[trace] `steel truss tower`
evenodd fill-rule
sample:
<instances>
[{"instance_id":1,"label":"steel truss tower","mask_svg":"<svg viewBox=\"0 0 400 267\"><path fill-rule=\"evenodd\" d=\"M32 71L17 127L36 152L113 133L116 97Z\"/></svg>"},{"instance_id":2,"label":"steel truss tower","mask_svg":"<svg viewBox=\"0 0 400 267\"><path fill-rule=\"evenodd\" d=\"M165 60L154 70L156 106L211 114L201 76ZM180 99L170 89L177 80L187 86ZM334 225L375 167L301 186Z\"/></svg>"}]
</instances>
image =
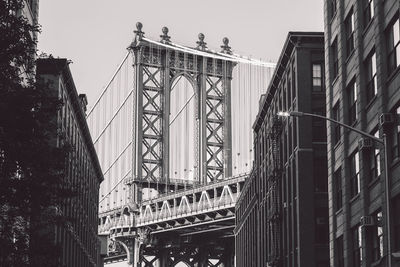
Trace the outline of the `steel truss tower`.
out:
<instances>
[{"instance_id":1,"label":"steel truss tower","mask_svg":"<svg viewBox=\"0 0 400 267\"><path fill-rule=\"evenodd\" d=\"M198 183L205 184L232 176L231 109L231 99L230 94L232 74L234 63L226 60L203 56L184 51L170 49L147 41L142 30L142 25L138 22L135 38L129 49L134 57L135 82L134 87L135 100L134 119L134 177L129 182L137 185L136 190L149 187L165 193L167 189L175 189L177 182L179 187L183 186L183 181L171 181L169 174L169 168L171 160L169 156L170 112L170 90L172 83L182 75L189 80L194 89L197 112L196 116L198 136L195 153L198 167L195 176ZM161 37L161 43L169 44L168 28L164 27ZM203 34L199 34L199 39L197 49L204 51L206 47ZM222 52L231 53L227 38L225 38ZM141 201L140 195L137 191L134 197L137 203Z\"/></svg>"},{"instance_id":2,"label":"steel truss tower","mask_svg":"<svg viewBox=\"0 0 400 267\"><path fill-rule=\"evenodd\" d=\"M232 60L225 60L222 54L230 55L231 51L228 45L229 40L224 37L221 54L214 53L208 51L204 39L204 34L199 34L196 50L200 53L193 53L193 49L186 50L182 47L171 48L170 38L168 34L168 29L164 27L160 42L155 42L145 38L141 23L137 23L134 40L128 48L134 58L133 69L135 77L133 92L134 96L133 133L133 175L125 182L130 186L131 198L134 204L121 214L121 220L131 220L133 225L136 217L130 217L134 212L139 215L143 189L153 189L160 193L169 192L190 186L189 181L169 179L170 172L169 168L172 159L169 154L170 138L170 118L171 86L183 75L191 84L195 93L194 97L196 108L196 134L195 155L197 168L194 182L204 186L212 182L221 181L232 176L231 95L232 70L235 64ZM173 266L178 259L197 266L218 266L224 262L225 266L233 266L233 246L225 241L218 245L222 250L213 252L198 240L193 242L188 234L186 250L173 244L155 244L148 227L133 227L128 230L127 234L118 236L115 240L128 252L128 258L131 264L150 266L157 260L160 266ZM234 211L230 206L219 213L214 211L212 215L205 215L203 220L213 216L217 219L222 216L231 216ZM212 194L217 204L217 197L222 200L228 184L224 190L214 189ZM213 264L207 259L211 257L218 258L220 263ZM150 257L146 253L148 245L154 248ZM196 193L192 199L188 199L190 203L196 203ZM237 189L236 182L232 186L233 190Z\"/></svg>"}]
</instances>

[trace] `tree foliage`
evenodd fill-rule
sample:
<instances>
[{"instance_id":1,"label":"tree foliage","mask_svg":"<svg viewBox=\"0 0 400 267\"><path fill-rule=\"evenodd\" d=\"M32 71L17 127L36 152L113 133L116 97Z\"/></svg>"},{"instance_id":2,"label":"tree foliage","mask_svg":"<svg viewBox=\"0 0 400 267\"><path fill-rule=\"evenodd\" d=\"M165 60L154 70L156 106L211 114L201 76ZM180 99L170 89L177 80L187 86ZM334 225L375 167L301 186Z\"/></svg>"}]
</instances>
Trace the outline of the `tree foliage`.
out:
<instances>
[{"instance_id":1,"label":"tree foliage","mask_svg":"<svg viewBox=\"0 0 400 267\"><path fill-rule=\"evenodd\" d=\"M59 209L72 194L73 190L68 185L64 176L65 164L68 159L68 147L60 145L57 133L57 113L62 105L56 94L52 93L48 85L35 77L34 61L36 50L36 42L32 36L39 31L39 27L31 25L20 13L24 4L24 0L2 0L0 4L0 266L57 266L57 257L60 252L58 245L54 241L54 225L67 222Z\"/></svg>"}]
</instances>

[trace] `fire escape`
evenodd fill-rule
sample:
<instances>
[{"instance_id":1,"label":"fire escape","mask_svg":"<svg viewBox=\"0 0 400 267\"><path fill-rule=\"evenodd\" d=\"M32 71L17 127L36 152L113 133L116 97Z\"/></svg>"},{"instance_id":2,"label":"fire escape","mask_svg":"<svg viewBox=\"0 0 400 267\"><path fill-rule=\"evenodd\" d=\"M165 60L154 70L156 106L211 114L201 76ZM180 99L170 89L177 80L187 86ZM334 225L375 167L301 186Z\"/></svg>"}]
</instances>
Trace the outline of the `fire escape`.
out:
<instances>
[{"instance_id":1,"label":"fire escape","mask_svg":"<svg viewBox=\"0 0 400 267\"><path fill-rule=\"evenodd\" d=\"M276 116L272 118L270 130L268 136L270 144L268 179L268 193L267 191L268 201L267 220L269 239L268 246L269 244L268 253L268 264L271 266L279 266L279 262L281 261L282 233L281 224L282 226L281 218L282 220L281 211L281 186L282 166L281 151L280 146L282 127L282 121L280 117Z\"/></svg>"}]
</instances>

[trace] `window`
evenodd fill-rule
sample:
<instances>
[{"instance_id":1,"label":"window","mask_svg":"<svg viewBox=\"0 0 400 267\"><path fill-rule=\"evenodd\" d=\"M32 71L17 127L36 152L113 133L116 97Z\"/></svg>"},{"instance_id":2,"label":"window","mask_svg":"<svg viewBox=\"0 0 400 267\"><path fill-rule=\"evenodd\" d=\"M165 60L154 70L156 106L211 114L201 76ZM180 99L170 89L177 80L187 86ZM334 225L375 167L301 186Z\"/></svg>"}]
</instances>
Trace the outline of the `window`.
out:
<instances>
[{"instance_id":1,"label":"window","mask_svg":"<svg viewBox=\"0 0 400 267\"><path fill-rule=\"evenodd\" d=\"M376 55L374 51L366 60L365 64L364 62L366 74L366 90L367 90L366 94L367 100L368 104L377 93L377 82L376 71L377 73L376 64Z\"/></svg>"},{"instance_id":2,"label":"window","mask_svg":"<svg viewBox=\"0 0 400 267\"><path fill-rule=\"evenodd\" d=\"M371 250L372 254L372 261L374 262L382 258L383 254L383 237L382 216L382 212L378 210L373 216L376 223L374 226L369 229L370 233Z\"/></svg>"},{"instance_id":3,"label":"window","mask_svg":"<svg viewBox=\"0 0 400 267\"><path fill-rule=\"evenodd\" d=\"M394 247L395 251L399 251L400 249L400 216L393 216L394 224L393 222L393 227L394 233L393 231L394 236L393 241L394 239ZM392 201L392 211L396 211L400 210L400 195L399 193Z\"/></svg>"},{"instance_id":4,"label":"window","mask_svg":"<svg viewBox=\"0 0 400 267\"><path fill-rule=\"evenodd\" d=\"M380 149L377 147L373 147L369 153L370 171L370 181L379 177L381 173L381 166L380 153ZM379 138L379 133L376 129L375 133L371 134L373 135L377 138Z\"/></svg>"},{"instance_id":5,"label":"window","mask_svg":"<svg viewBox=\"0 0 400 267\"><path fill-rule=\"evenodd\" d=\"M340 125L335 123L334 125L333 123L333 137L334 145L336 145L339 141L340 143L341 137L341 129ZM340 121L340 103L338 102L333 108L333 119L337 121Z\"/></svg>"},{"instance_id":6,"label":"window","mask_svg":"<svg viewBox=\"0 0 400 267\"><path fill-rule=\"evenodd\" d=\"M332 73L333 80L337 77L339 69L338 54L337 39L335 39L331 46L331 55L333 64Z\"/></svg>"},{"instance_id":7,"label":"window","mask_svg":"<svg viewBox=\"0 0 400 267\"><path fill-rule=\"evenodd\" d=\"M352 267L360 267L362 262L362 250L361 252L362 246L362 231L360 226L357 226L353 227L351 231L352 231L352 257L353 263Z\"/></svg>"},{"instance_id":8,"label":"window","mask_svg":"<svg viewBox=\"0 0 400 267\"><path fill-rule=\"evenodd\" d=\"M399 149L400 151L400 125L397 125L397 127L393 127L393 146L391 146L392 159L394 160L400 156ZM400 114L400 106L395 109L395 115L398 114Z\"/></svg>"},{"instance_id":9,"label":"window","mask_svg":"<svg viewBox=\"0 0 400 267\"><path fill-rule=\"evenodd\" d=\"M343 236L340 236L335 241L336 252L335 250L336 257L337 267L344 267L344 247Z\"/></svg>"},{"instance_id":10,"label":"window","mask_svg":"<svg viewBox=\"0 0 400 267\"><path fill-rule=\"evenodd\" d=\"M351 82L347 90L348 96L349 117L349 124L351 125L356 122L357 116L357 84L355 80L352 82Z\"/></svg>"},{"instance_id":11,"label":"window","mask_svg":"<svg viewBox=\"0 0 400 267\"><path fill-rule=\"evenodd\" d=\"M296 75L295 62L293 62L292 65L292 71L291 75L292 81L292 96L294 100L296 97Z\"/></svg>"},{"instance_id":12,"label":"window","mask_svg":"<svg viewBox=\"0 0 400 267\"><path fill-rule=\"evenodd\" d=\"M287 79L287 85L288 101L288 107L289 109L292 105L293 100L292 97L292 87L291 85L289 73L288 72Z\"/></svg>"},{"instance_id":13,"label":"window","mask_svg":"<svg viewBox=\"0 0 400 267\"><path fill-rule=\"evenodd\" d=\"M315 63L313 64L312 65L312 88L313 92L321 92L323 89L322 69L322 64L320 63Z\"/></svg>"},{"instance_id":14,"label":"window","mask_svg":"<svg viewBox=\"0 0 400 267\"><path fill-rule=\"evenodd\" d=\"M351 10L345 20L345 25L346 43L346 54L348 58L353 51L354 49L354 28L355 30L354 23L354 17L353 10Z\"/></svg>"},{"instance_id":15,"label":"window","mask_svg":"<svg viewBox=\"0 0 400 267\"><path fill-rule=\"evenodd\" d=\"M351 184L350 185L351 197L353 197L357 195L360 191L360 177L359 170L360 172L359 163L359 154L357 150L356 152L351 155L350 158L350 182Z\"/></svg>"},{"instance_id":16,"label":"window","mask_svg":"<svg viewBox=\"0 0 400 267\"><path fill-rule=\"evenodd\" d=\"M340 168L333 174L334 190L334 195L335 207L336 211L342 208L343 201L342 190L342 183L341 168Z\"/></svg>"},{"instance_id":17,"label":"window","mask_svg":"<svg viewBox=\"0 0 400 267\"><path fill-rule=\"evenodd\" d=\"M364 0L364 27L367 27L370 22L374 16L374 1L372 0Z\"/></svg>"},{"instance_id":18,"label":"window","mask_svg":"<svg viewBox=\"0 0 400 267\"><path fill-rule=\"evenodd\" d=\"M398 16L388 27L386 31L387 48L388 56L388 73L390 74L396 69L400 62L400 45L399 47L400 40L399 25L399 21Z\"/></svg>"},{"instance_id":19,"label":"window","mask_svg":"<svg viewBox=\"0 0 400 267\"><path fill-rule=\"evenodd\" d=\"M329 2L330 4L331 18L335 15L337 8L337 1L335 0L330 0Z\"/></svg>"},{"instance_id":20,"label":"window","mask_svg":"<svg viewBox=\"0 0 400 267\"><path fill-rule=\"evenodd\" d=\"M294 150L297 146L297 118L294 118L293 121L293 148Z\"/></svg>"}]
</instances>

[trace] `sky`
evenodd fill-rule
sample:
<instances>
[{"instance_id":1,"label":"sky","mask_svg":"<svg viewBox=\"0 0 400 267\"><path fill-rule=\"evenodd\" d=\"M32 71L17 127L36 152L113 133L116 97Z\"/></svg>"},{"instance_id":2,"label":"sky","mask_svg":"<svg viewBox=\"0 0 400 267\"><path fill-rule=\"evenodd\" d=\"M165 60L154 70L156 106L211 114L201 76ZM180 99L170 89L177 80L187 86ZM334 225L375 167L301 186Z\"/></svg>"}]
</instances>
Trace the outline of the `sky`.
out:
<instances>
[{"instance_id":1,"label":"sky","mask_svg":"<svg viewBox=\"0 0 400 267\"><path fill-rule=\"evenodd\" d=\"M229 37L231 48L237 53L270 62L277 62L288 31L323 31L323 1L319 0L169 0L67 0L40 0L39 21L42 27L42 32L39 37L38 50L57 57L68 58L73 62L70 66L78 93L87 93L90 108L110 79L126 52L126 48L133 39L135 26L138 21L142 22L145 36L158 40L163 26L168 26L172 42L191 46L195 46L199 32L204 33L206 42L210 48L219 50L223 37Z\"/></svg>"}]
</instances>

